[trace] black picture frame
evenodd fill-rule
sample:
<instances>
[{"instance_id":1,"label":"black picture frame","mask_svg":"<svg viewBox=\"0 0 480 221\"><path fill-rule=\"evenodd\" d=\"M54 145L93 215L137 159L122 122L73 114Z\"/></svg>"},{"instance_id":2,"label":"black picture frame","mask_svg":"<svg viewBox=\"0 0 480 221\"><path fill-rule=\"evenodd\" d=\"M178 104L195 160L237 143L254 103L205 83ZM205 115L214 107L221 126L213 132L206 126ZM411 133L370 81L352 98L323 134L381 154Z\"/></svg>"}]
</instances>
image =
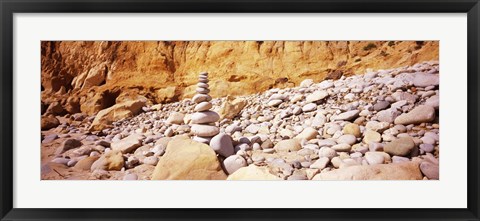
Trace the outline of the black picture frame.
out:
<instances>
[{"instance_id":1,"label":"black picture frame","mask_svg":"<svg viewBox=\"0 0 480 221\"><path fill-rule=\"evenodd\" d=\"M52 0L0 0L1 14L1 53L0 66L2 71L0 75L1 89L0 107L1 105L0 158L1 173L0 178L1 193L0 198L0 220L197 220L334 220L451 220L479 220L479 141L479 86L479 18L480 6L478 0L344 0L333 1L329 0L257 0L253 1L231 0L144 0L140 1L130 0L86 0L82 1ZM468 27L468 153L468 209L423 209L419 208L401 209L252 209L53 209L23 209L13 208L13 127L13 58L13 13L86 13L167 13L178 12L203 13L317 13L467 13Z\"/></svg>"}]
</instances>

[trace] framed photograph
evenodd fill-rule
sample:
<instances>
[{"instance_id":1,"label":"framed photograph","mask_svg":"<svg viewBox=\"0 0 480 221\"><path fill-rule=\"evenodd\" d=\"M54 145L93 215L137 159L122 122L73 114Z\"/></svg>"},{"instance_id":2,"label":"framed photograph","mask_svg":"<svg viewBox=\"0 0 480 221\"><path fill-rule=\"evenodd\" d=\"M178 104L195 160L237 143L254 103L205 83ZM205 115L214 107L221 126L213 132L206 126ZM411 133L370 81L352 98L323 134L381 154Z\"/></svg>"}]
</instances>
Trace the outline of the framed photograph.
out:
<instances>
[{"instance_id":1,"label":"framed photograph","mask_svg":"<svg viewBox=\"0 0 480 221\"><path fill-rule=\"evenodd\" d=\"M101 1L7 1L1 0L1 124L1 220L208 220L212 219L253 220L330 220L383 219L408 220L479 220L478 109L479 4L477 0L393 1L294 1L270 0L249 2L235 1Z\"/></svg>"}]
</instances>

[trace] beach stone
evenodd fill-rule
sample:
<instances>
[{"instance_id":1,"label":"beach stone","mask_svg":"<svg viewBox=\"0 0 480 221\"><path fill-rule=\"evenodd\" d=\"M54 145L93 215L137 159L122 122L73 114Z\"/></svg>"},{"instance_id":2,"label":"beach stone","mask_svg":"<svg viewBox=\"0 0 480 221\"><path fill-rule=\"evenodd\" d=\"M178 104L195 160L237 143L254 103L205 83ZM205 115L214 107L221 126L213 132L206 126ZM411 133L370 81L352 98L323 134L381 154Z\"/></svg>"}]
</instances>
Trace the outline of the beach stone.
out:
<instances>
[{"instance_id":1,"label":"beach stone","mask_svg":"<svg viewBox=\"0 0 480 221\"><path fill-rule=\"evenodd\" d=\"M212 138L211 137L210 143L210 147L218 154L224 157L228 157L234 154L234 148L232 142L232 138L228 135L224 133L220 133Z\"/></svg>"},{"instance_id":2,"label":"beach stone","mask_svg":"<svg viewBox=\"0 0 480 221\"><path fill-rule=\"evenodd\" d=\"M222 180L226 178L226 175L223 171L215 153L208 145L190 140L187 136L177 136L168 143L165 154L161 157L154 170L152 176L152 180Z\"/></svg>"},{"instance_id":3,"label":"beach stone","mask_svg":"<svg viewBox=\"0 0 480 221\"><path fill-rule=\"evenodd\" d=\"M67 165L70 160L71 159L65 158L54 158L51 162L59 164Z\"/></svg>"},{"instance_id":4,"label":"beach stone","mask_svg":"<svg viewBox=\"0 0 480 221\"><path fill-rule=\"evenodd\" d=\"M392 141L393 142L387 143L384 147L384 151L389 154L391 155L400 156L407 156L412 151L415 146L415 144L412 138L410 137L401 137L397 139Z\"/></svg>"},{"instance_id":5,"label":"beach stone","mask_svg":"<svg viewBox=\"0 0 480 221\"><path fill-rule=\"evenodd\" d=\"M423 176L419 168L419 164L415 162L403 162L405 163L385 164L374 165L352 166L346 167L339 169L323 173L318 174L311 180L421 180Z\"/></svg>"},{"instance_id":6,"label":"beach stone","mask_svg":"<svg viewBox=\"0 0 480 221\"><path fill-rule=\"evenodd\" d=\"M89 171L91 168L93 163L96 161L101 157L98 156L88 156L90 157L86 157L78 161L73 168L76 170L85 171Z\"/></svg>"},{"instance_id":7,"label":"beach stone","mask_svg":"<svg viewBox=\"0 0 480 221\"><path fill-rule=\"evenodd\" d=\"M193 96L192 101L198 104L198 103L211 101L212 99L212 97L206 94L197 94Z\"/></svg>"},{"instance_id":8,"label":"beach stone","mask_svg":"<svg viewBox=\"0 0 480 221\"><path fill-rule=\"evenodd\" d=\"M100 158L93 163L90 169L92 172L96 170L104 170L108 171L110 170L114 170L118 171L121 170L124 165L124 161L123 157L122 152L121 152L117 150L113 150L103 154Z\"/></svg>"},{"instance_id":9,"label":"beach stone","mask_svg":"<svg viewBox=\"0 0 480 221\"><path fill-rule=\"evenodd\" d=\"M217 135L220 131L218 127L209 125L194 124L193 126L192 124L191 130L194 135L202 137L209 137Z\"/></svg>"},{"instance_id":10,"label":"beach stone","mask_svg":"<svg viewBox=\"0 0 480 221\"><path fill-rule=\"evenodd\" d=\"M347 144L352 145L356 143L356 138L355 136L350 134L345 134L347 135L343 135L339 137L338 137L336 142L340 144L342 143L346 143Z\"/></svg>"},{"instance_id":11,"label":"beach stone","mask_svg":"<svg viewBox=\"0 0 480 221\"><path fill-rule=\"evenodd\" d=\"M413 85L415 85L417 87L422 87L435 86L439 85L439 75L437 74L432 74L416 73L413 80Z\"/></svg>"},{"instance_id":12,"label":"beach stone","mask_svg":"<svg viewBox=\"0 0 480 221\"><path fill-rule=\"evenodd\" d=\"M232 174L228 176L227 180L282 180L282 179L270 173L267 167L260 167L253 164L252 164L247 167L243 167L239 169Z\"/></svg>"},{"instance_id":13,"label":"beach stone","mask_svg":"<svg viewBox=\"0 0 480 221\"><path fill-rule=\"evenodd\" d=\"M159 160L160 159L156 156L148 156L150 157L146 157L143 161L144 164L156 166Z\"/></svg>"},{"instance_id":14,"label":"beach stone","mask_svg":"<svg viewBox=\"0 0 480 221\"><path fill-rule=\"evenodd\" d=\"M436 142L437 141L433 138L429 136L424 136L421 138L421 142L422 140L423 144L427 144L434 145Z\"/></svg>"},{"instance_id":15,"label":"beach stone","mask_svg":"<svg viewBox=\"0 0 480 221\"><path fill-rule=\"evenodd\" d=\"M235 133L233 132L241 131L242 129L242 127L235 125L230 125L226 127L225 130L226 133Z\"/></svg>"},{"instance_id":16,"label":"beach stone","mask_svg":"<svg viewBox=\"0 0 480 221\"><path fill-rule=\"evenodd\" d=\"M319 88L324 90L330 88L334 86L334 85L333 81L329 80L325 80L320 83L318 85Z\"/></svg>"},{"instance_id":17,"label":"beach stone","mask_svg":"<svg viewBox=\"0 0 480 221\"><path fill-rule=\"evenodd\" d=\"M309 112L313 111L317 109L317 105L313 103L309 103L307 104L302 107L302 111L305 112Z\"/></svg>"},{"instance_id":18,"label":"beach stone","mask_svg":"<svg viewBox=\"0 0 480 221\"><path fill-rule=\"evenodd\" d=\"M296 139L290 139L286 140L282 140L277 143L274 147L275 151L280 152L284 152L297 151L301 149L301 145L299 141Z\"/></svg>"},{"instance_id":19,"label":"beach stone","mask_svg":"<svg viewBox=\"0 0 480 221\"><path fill-rule=\"evenodd\" d=\"M245 128L246 131L250 133L255 134L260 130L260 126L255 124L251 124Z\"/></svg>"},{"instance_id":20,"label":"beach stone","mask_svg":"<svg viewBox=\"0 0 480 221\"><path fill-rule=\"evenodd\" d=\"M371 130L367 130L364 134L363 142L367 144L373 143L377 143L381 142L382 138L380 134L380 133Z\"/></svg>"},{"instance_id":21,"label":"beach stone","mask_svg":"<svg viewBox=\"0 0 480 221\"><path fill-rule=\"evenodd\" d=\"M220 118L219 114L213 111L204 111L202 112L197 112L193 114L192 114L190 123L195 124L201 124L217 122Z\"/></svg>"},{"instance_id":22,"label":"beach stone","mask_svg":"<svg viewBox=\"0 0 480 221\"><path fill-rule=\"evenodd\" d=\"M434 145L430 144L420 144L420 146L419 146L421 150L425 151L426 153L430 153L434 151Z\"/></svg>"},{"instance_id":23,"label":"beach stone","mask_svg":"<svg viewBox=\"0 0 480 221\"><path fill-rule=\"evenodd\" d=\"M58 155L59 155L65 152L66 151L77 148L83 145L83 143L82 142L78 140L73 138L68 138L70 139L65 140L56 151L55 154Z\"/></svg>"},{"instance_id":24,"label":"beach stone","mask_svg":"<svg viewBox=\"0 0 480 221\"><path fill-rule=\"evenodd\" d=\"M345 125L342 131L344 135L345 134L349 134L354 136L358 138L362 136L360 128L357 124L353 123L349 123Z\"/></svg>"},{"instance_id":25,"label":"beach stone","mask_svg":"<svg viewBox=\"0 0 480 221\"><path fill-rule=\"evenodd\" d=\"M318 146L320 147L327 146L325 147L330 147L338 143L335 143L337 142L332 139L323 139L318 141Z\"/></svg>"},{"instance_id":26,"label":"beach stone","mask_svg":"<svg viewBox=\"0 0 480 221\"><path fill-rule=\"evenodd\" d=\"M438 180L439 178L439 166L431 162L425 161L423 161L420 165L420 169L423 174L429 179L434 180Z\"/></svg>"},{"instance_id":27,"label":"beach stone","mask_svg":"<svg viewBox=\"0 0 480 221\"><path fill-rule=\"evenodd\" d=\"M338 152L349 152L351 149L351 145L350 145L346 143L342 143L335 145L331 147L334 150Z\"/></svg>"},{"instance_id":28,"label":"beach stone","mask_svg":"<svg viewBox=\"0 0 480 221\"><path fill-rule=\"evenodd\" d=\"M224 167L227 174L232 174L239 169L248 165L247 164L246 160L241 156L237 155L232 155L228 157L223 161L223 163Z\"/></svg>"},{"instance_id":29,"label":"beach stone","mask_svg":"<svg viewBox=\"0 0 480 221\"><path fill-rule=\"evenodd\" d=\"M311 127L306 127L301 133L296 136L295 135L295 139L299 139L300 140L304 139L308 141L309 140L316 138L317 134L318 136L318 131L315 129Z\"/></svg>"},{"instance_id":30,"label":"beach stone","mask_svg":"<svg viewBox=\"0 0 480 221\"><path fill-rule=\"evenodd\" d=\"M283 100L272 100L268 102L267 105L267 106L271 107L275 107L281 104L282 102L283 104Z\"/></svg>"},{"instance_id":31,"label":"beach stone","mask_svg":"<svg viewBox=\"0 0 480 221\"><path fill-rule=\"evenodd\" d=\"M410 159L406 157L394 156L391 158L392 162L392 163L396 163L409 162L410 160Z\"/></svg>"},{"instance_id":32,"label":"beach stone","mask_svg":"<svg viewBox=\"0 0 480 221\"><path fill-rule=\"evenodd\" d=\"M394 109L385 109L387 110L383 110L379 112L378 112L376 116L378 121L390 123L393 123L396 118L402 113Z\"/></svg>"},{"instance_id":33,"label":"beach stone","mask_svg":"<svg viewBox=\"0 0 480 221\"><path fill-rule=\"evenodd\" d=\"M394 100L396 101L400 101L405 100L410 104L414 104L418 98L418 96L405 92L399 91L398 91L391 95Z\"/></svg>"},{"instance_id":34,"label":"beach stone","mask_svg":"<svg viewBox=\"0 0 480 221\"><path fill-rule=\"evenodd\" d=\"M304 80L300 83L300 87L305 88L307 88L313 85L314 83L315 82L311 79L306 79Z\"/></svg>"},{"instance_id":35,"label":"beach stone","mask_svg":"<svg viewBox=\"0 0 480 221\"><path fill-rule=\"evenodd\" d=\"M380 133L384 131L389 128L390 123L386 122L370 121L365 125L365 127L366 129L378 132Z\"/></svg>"},{"instance_id":36,"label":"beach stone","mask_svg":"<svg viewBox=\"0 0 480 221\"><path fill-rule=\"evenodd\" d=\"M312 180L314 176L320 172L320 170L318 169L306 169L305 172L308 179L308 180Z\"/></svg>"},{"instance_id":37,"label":"beach stone","mask_svg":"<svg viewBox=\"0 0 480 221\"><path fill-rule=\"evenodd\" d=\"M138 180L138 176L136 174L130 173L132 174L128 174L123 177L123 180Z\"/></svg>"},{"instance_id":38,"label":"beach stone","mask_svg":"<svg viewBox=\"0 0 480 221\"><path fill-rule=\"evenodd\" d=\"M321 157L312 164L311 164L309 168L313 169L317 169L321 170L325 168L330 161L331 160L327 157Z\"/></svg>"},{"instance_id":39,"label":"beach stone","mask_svg":"<svg viewBox=\"0 0 480 221\"><path fill-rule=\"evenodd\" d=\"M437 110L439 109L439 96L437 95L435 95L429 98L425 101L425 105L431 106Z\"/></svg>"},{"instance_id":40,"label":"beach stone","mask_svg":"<svg viewBox=\"0 0 480 221\"><path fill-rule=\"evenodd\" d=\"M306 97L306 102L309 103L316 102L321 100L328 96L328 92L327 92L323 90L318 90L320 91L316 91Z\"/></svg>"},{"instance_id":41,"label":"beach stone","mask_svg":"<svg viewBox=\"0 0 480 221\"><path fill-rule=\"evenodd\" d=\"M111 143L111 146L112 150L117 150L122 152L120 153L131 153L135 151L138 147L142 146L142 141L145 137L143 135L137 134L133 134L119 141Z\"/></svg>"},{"instance_id":42,"label":"beach stone","mask_svg":"<svg viewBox=\"0 0 480 221\"><path fill-rule=\"evenodd\" d=\"M395 119L395 124L400 124L404 125L413 124L418 124L422 123L431 122L435 119L435 110L433 107L426 105L421 105L414 108L414 109L407 113L405 113L399 116Z\"/></svg>"},{"instance_id":43,"label":"beach stone","mask_svg":"<svg viewBox=\"0 0 480 221\"><path fill-rule=\"evenodd\" d=\"M58 137L58 135L56 134L53 134L45 136L43 140L42 139L42 144L49 143L57 139Z\"/></svg>"},{"instance_id":44,"label":"beach stone","mask_svg":"<svg viewBox=\"0 0 480 221\"><path fill-rule=\"evenodd\" d=\"M376 103L373 107L374 110L376 111L380 111L386 109L390 106L390 103L386 101L380 101Z\"/></svg>"},{"instance_id":45,"label":"beach stone","mask_svg":"<svg viewBox=\"0 0 480 221\"><path fill-rule=\"evenodd\" d=\"M209 144L212 138L213 137L203 137L195 136L191 139L194 141L206 144Z\"/></svg>"},{"instance_id":46,"label":"beach stone","mask_svg":"<svg viewBox=\"0 0 480 221\"><path fill-rule=\"evenodd\" d=\"M383 154L385 153L381 152L366 152L365 154L365 158L369 165L381 164L385 163L385 158Z\"/></svg>"},{"instance_id":47,"label":"beach stone","mask_svg":"<svg viewBox=\"0 0 480 221\"><path fill-rule=\"evenodd\" d=\"M170 112L168 119L167 117L166 123L171 124L181 124L185 121L184 120L185 115L181 113L177 112L172 112L171 114Z\"/></svg>"},{"instance_id":48,"label":"beach stone","mask_svg":"<svg viewBox=\"0 0 480 221\"><path fill-rule=\"evenodd\" d=\"M352 110L350 111L349 111L342 113L335 117L335 120L338 121L338 120L347 121L353 120L355 118L359 116L360 111L358 110Z\"/></svg>"},{"instance_id":49,"label":"beach stone","mask_svg":"<svg viewBox=\"0 0 480 221\"><path fill-rule=\"evenodd\" d=\"M321 157L326 157L330 159L334 158L337 154L335 150L329 147L322 147L319 149L318 156Z\"/></svg>"},{"instance_id":50,"label":"beach stone","mask_svg":"<svg viewBox=\"0 0 480 221\"><path fill-rule=\"evenodd\" d=\"M200 103L199 103L195 106L194 111L197 112L206 111L210 109L211 107L212 109L212 104L209 102L202 102Z\"/></svg>"}]
</instances>

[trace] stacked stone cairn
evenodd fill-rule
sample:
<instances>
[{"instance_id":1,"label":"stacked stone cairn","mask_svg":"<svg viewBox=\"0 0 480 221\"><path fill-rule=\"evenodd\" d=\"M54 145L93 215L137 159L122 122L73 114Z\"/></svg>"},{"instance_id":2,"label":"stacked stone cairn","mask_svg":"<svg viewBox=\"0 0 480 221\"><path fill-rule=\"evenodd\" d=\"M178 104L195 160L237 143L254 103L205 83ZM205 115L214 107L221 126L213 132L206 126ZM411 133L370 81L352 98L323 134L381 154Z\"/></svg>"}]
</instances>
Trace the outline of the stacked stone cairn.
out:
<instances>
[{"instance_id":1,"label":"stacked stone cairn","mask_svg":"<svg viewBox=\"0 0 480 221\"><path fill-rule=\"evenodd\" d=\"M210 92L208 82L208 74L209 73L205 72L200 73L196 91L197 93L192 100L196 105L194 109L195 113L191 116L191 132L195 135L193 139L198 142L209 144L211 138L219 133L219 128L215 124L220 118L216 112L209 110L212 108L212 104L209 102L213 99L208 93Z\"/></svg>"}]
</instances>

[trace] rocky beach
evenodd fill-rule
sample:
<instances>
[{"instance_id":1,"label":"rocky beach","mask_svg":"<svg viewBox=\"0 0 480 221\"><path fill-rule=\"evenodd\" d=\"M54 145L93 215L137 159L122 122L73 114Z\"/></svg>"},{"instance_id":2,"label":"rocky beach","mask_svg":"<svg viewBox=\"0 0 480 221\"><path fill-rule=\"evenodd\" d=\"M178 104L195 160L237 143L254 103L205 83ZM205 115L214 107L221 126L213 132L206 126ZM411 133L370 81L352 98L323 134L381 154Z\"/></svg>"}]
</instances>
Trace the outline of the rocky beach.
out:
<instances>
[{"instance_id":1,"label":"rocky beach","mask_svg":"<svg viewBox=\"0 0 480 221\"><path fill-rule=\"evenodd\" d=\"M127 93L114 94L109 86L97 86L105 83L106 79L95 79L95 72L87 72L80 89L60 87L42 93L41 146L41 179L49 180L314 180L439 180L439 63L436 58L391 68L363 68L358 72L352 67L354 74L348 74L332 71L319 78L297 77L295 82L275 84L257 90L250 88L246 92L224 93L243 89L231 84L223 85L218 81L212 84L210 80L218 78L217 69L197 71L182 87L195 89L178 95L178 88L173 90L174 98L162 100L129 89ZM89 93L102 95L101 108L92 103L74 97ZM52 97L61 97L66 94L76 94L56 103ZM94 84L83 90L87 82L100 82ZM236 82L242 82L241 76L236 75ZM114 95L114 102L104 99ZM391 44L384 42L382 48ZM102 72L106 77L108 69Z\"/></svg>"}]
</instances>

